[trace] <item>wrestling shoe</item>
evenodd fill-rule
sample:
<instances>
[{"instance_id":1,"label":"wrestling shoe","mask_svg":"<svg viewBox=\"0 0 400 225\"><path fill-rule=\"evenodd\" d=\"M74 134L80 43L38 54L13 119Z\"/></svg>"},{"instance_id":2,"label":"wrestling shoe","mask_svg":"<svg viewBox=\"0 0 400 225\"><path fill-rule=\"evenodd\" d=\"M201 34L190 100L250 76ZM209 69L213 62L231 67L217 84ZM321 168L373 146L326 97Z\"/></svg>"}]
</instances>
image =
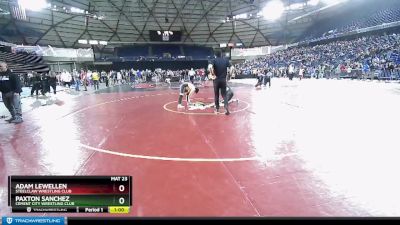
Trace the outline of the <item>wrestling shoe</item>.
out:
<instances>
[{"instance_id":1,"label":"wrestling shoe","mask_svg":"<svg viewBox=\"0 0 400 225\"><path fill-rule=\"evenodd\" d=\"M215 109L214 112L216 114L220 113L219 112L219 109Z\"/></svg>"},{"instance_id":2,"label":"wrestling shoe","mask_svg":"<svg viewBox=\"0 0 400 225\"><path fill-rule=\"evenodd\" d=\"M180 104L178 104L178 105L178 109L186 108L182 105Z\"/></svg>"},{"instance_id":3,"label":"wrestling shoe","mask_svg":"<svg viewBox=\"0 0 400 225\"><path fill-rule=\"evenodd\" d=\"M226 116L230 115L230 113L229 109L226 109L225 111L225 115L228 115Z\"/></svg>"},{"instance_id":4,"label":"wrestling shoe","mask_svg":"<svg viewBox=\"0 0 400 225\"><path fill-rule=\"evenodd\" d=\"M15 119L10 122L10 123L19 124L23 122L23 119L21 118L15 118Z\"/></svg>"},{"instance_id":5,"label":"wrestling shoe","mask_svg":"<svg viewBox=\"0 0 400 225\"><path fill-rule=\"evenodd\" d=\"M10 123L14 120L16 119L13 117L4 121L6 121L6 122Z\"/></svg>"}]
</instances>

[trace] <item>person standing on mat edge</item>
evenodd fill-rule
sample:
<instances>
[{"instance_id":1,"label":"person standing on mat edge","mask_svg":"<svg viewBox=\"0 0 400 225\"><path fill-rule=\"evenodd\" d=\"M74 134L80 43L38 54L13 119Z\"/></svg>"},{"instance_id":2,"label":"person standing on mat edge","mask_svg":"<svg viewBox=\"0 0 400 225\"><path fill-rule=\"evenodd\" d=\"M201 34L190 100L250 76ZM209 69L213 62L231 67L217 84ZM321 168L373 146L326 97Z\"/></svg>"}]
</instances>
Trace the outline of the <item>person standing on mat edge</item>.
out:
<instances>
[{"instance_id":1,"label":"person standing on mat edge","mask_svg":"<svg viewBox=\"0 0 400 225\"><path fill-rule=\"evenodd\" d=\"M215 113L219 112L220 105L219 99L220 91L223 98L224 98L224 102L228 102L227 99L226 91L227 87L227 74L228 68L232 66L231 65L230 61L226 58L222 58L222 52L217 52L216 56L218 57L211 62L210 73L210 79L213 80L215 99ZM224 104L225 110L225 115L229 115L230 114L229 110L229 106L228 104Z\"/></svg>"},{"instance_id":2,"label":"person standing on mat edge","mask_svg":"<svg viewBox=\"0 0 400 225\"><path fill-rule=\"evenodd\" d=\"M11 123L18 124L23 122L22 115L21 103L20 98L20 94L22 91L21 83L19 77L11 72L8 68L6 62L0 62L0 92L2 93L2 97L4 104L11 114L11 118L5 121Z\"/></svg>"},{"instance_id":3,"label":"person standing on mat edge","mask_svg":"<svg viewBox=\"0 0 400 225\"><path fill-rule=\"evenodd\" d=\"M194 80L196 73L192 67L191 69L188 73L189 77L191 83L194 84Z\"/></svg>"}]
</instances>

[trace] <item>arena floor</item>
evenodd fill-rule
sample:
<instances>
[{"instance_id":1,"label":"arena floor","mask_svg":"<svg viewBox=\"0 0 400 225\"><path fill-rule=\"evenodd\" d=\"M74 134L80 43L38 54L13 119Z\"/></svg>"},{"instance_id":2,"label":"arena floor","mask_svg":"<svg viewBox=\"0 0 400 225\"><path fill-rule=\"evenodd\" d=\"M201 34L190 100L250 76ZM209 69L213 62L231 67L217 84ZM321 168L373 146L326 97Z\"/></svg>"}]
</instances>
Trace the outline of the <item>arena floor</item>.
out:
<instances>
[{"instance_id":1,"label":"arena floor","mask_svg":"<svg viewBox=\"0 0 400 225\"><path fill-rule=\"evenodd\" d=\"M300 80L272 79L272 88L254 89L254 81L238 81L232 86L239 101L231 106L233 113L229 116L212 114L212 109L196 110L177 110L178 91L176 87L146 88L116 87L98 93L70 99L65 95L60 103L36 108L25 113L23 124L16 126L0 122L0 199L7 199L7 175L132 175L134 180L133 205L131 216L400 216L400 182L399 178L400 134L400 84L344 80ZM212 87L203 87L196 97L196 101L212 102ZM6 200L0 203L0 215L11 215Z\"/></svg>"}]
</instances>

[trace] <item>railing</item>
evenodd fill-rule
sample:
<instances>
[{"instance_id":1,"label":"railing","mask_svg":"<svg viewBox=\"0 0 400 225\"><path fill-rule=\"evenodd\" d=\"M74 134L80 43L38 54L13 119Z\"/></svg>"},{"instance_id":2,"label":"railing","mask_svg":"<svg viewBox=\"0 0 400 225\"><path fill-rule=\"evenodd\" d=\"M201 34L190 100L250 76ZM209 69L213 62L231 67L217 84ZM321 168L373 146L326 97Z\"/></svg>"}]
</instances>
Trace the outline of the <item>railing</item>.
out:
<instances>
[{"instance_id":1,"label":"railing","mask_svg":"<svg viewBox=\"0 0 400 225\"><path fill-rule=\"evenodd\" d=\"M7 62L9 68L16 74L25 74L29 72L34 71L40 73L46 73L49 71L49 67L45 64L44 65L42 57L26 54L17 54L5 52L0 52L0 61L3 61Z\"/></svg>"}]
</instances>

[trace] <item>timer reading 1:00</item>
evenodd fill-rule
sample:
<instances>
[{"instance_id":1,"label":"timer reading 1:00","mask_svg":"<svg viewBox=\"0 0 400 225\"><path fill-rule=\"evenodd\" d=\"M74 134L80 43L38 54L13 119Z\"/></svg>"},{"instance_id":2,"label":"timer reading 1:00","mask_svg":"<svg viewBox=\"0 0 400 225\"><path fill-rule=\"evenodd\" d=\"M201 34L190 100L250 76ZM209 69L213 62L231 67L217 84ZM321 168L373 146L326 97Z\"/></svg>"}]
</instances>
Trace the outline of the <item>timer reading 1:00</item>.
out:
<instances>
[{"instance_id":1,"label":"timer reading 1:00","mask_svg":"<svg viewBox=\"0 0 400 225\"><path fill-rule=\"evenodd\" d=\"M113 207L109 207L109 213L114 214L125 214L129 213L130 209L130 207L125 207L115 206L111 206Z\"/></svg>"}]
</instances>

